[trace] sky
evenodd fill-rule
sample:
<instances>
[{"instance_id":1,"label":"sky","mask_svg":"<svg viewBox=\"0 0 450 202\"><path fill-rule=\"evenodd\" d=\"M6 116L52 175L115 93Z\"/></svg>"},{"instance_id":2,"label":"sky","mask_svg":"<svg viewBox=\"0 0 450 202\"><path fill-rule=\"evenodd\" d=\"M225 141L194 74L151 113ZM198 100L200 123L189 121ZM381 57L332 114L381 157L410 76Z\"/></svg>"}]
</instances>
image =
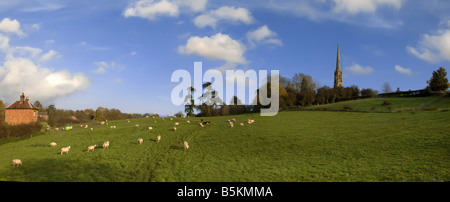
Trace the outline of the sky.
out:
<instances>
[{"instance_id":1,"label":"sky","mask_svg":"<svg viewBox=\"0 0 450 202\"><path fill-rule=\"evenodd\" d=\"M384 83L388 82L394 90L424 89L433 72L440 67L450 68L450 1L444 0L291 0L114 0L26 0L4 1L0 3L0 99L7 103L13 103L23 91L33 101L38 100L46 106L53 104L58 108L75 110L100 107L115 108L127 113L157 113L161 115L171 115L184 110L184 106L176 106L171 101L171 91L178 83L171 82L171 74L178 69L188 70L193 76L194 62L202 62L203 72L209 69L228 70L278 70L281 76L291 78L297 73L309 74L320 86L333 86L337 47L339 43L344 86L356 85L360 88L370 88L380 91Z\"/></svg>"}]
</instances>

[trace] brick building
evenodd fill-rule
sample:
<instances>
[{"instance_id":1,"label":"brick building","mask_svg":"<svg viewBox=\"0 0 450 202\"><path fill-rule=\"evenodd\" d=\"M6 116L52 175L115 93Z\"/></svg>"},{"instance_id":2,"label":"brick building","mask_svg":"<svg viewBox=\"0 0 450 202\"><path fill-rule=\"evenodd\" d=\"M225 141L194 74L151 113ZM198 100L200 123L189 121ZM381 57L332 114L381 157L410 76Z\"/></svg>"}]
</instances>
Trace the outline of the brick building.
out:
<instances>
[{"instance_id":1,"label":"brick building","mask_svg":"<svg viewBox=\"0 0 450 202\"><path fill-rule=\"evenodd\" d=\"M17 101L5 108L5 122L11 125L23 124L27 124L37 122L38 120L38 108L32 104L31 103L28 98L27 96L26 99L24 93L22 93L19 101Z\"/></svg>"}]
</instances>

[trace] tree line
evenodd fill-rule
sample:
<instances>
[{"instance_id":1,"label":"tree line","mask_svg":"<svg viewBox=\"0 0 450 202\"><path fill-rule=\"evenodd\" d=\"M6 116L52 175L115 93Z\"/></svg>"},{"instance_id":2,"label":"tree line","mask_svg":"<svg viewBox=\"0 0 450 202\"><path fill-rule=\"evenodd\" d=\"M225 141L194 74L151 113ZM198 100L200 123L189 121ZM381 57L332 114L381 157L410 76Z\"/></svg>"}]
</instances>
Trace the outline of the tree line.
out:
<instances>
[{"instance_id":1,"label":"tree line","mask_svg":"<svg viewBox=\"0 0 450 202\"><path fill-rule=\"evenodd\" d=\"M310 75L299 73L290 78L279 75L279 110L287 110L314 105L319 105L360 98L370 98L377 97L379 91L369 88L361 89L355 85L348 87L337 87L321 86L313 80ZM243 105L239 98L234 96L228 105L217 96L218 93L212 88L211 81L202 85L202 96L196 99L203 101L201 105L195 105L193 94L198 90L192 87L186 88L187 94L185 98L185 112L187 116L203 116L201 117L233 115L247 113L259 113L260 109L268 106L262 106L259 101L259 89L257 89L255 101L256 105ZM427 81L428 85L425 89L425 95L432 95L428 92L435 91L444 91L450 87L445 68L441 67L438 70L433 72L431 79ZM384 83L382 87L383 93L388 93L392 91L388 83ZM270 98L270 80L266 83L268 91L268 95ZM196 109L198 113L194 113ZM182 112L176 113L181 114Z\"/></svg>"}]
</instances>

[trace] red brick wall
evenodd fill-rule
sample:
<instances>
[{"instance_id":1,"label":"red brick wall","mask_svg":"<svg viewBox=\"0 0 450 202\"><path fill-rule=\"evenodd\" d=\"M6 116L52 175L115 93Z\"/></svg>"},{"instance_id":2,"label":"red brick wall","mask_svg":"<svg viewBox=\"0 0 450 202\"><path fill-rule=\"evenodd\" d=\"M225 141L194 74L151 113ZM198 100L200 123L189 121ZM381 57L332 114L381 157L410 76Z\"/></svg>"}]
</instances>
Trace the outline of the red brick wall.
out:
<instances>
[{"instance_id":1,"label":"red brick wall","mask_svg":"<svg viewBox=\"0 0 450 202\"><path fill-rule=\"evenodd\" d=\"M35 122L39 121L38 120L38 110L26 109L8 109L6 110L5 111L5 122L11 125L23 124L27 124Z\"/></svg>"}]
</instances>

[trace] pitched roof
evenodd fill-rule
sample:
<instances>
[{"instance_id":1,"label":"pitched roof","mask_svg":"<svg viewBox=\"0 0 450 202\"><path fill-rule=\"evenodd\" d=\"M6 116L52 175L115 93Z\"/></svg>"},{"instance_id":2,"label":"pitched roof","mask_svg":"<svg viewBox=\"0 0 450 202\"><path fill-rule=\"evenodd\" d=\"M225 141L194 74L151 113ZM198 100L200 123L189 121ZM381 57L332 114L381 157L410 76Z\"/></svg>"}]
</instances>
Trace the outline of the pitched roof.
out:
<instances>
[{"instance_id":1,"label":"pitched roof","mask_svg":"<svg viewBox=\"0 0 450 202\"><path fill-rule=\"evenodd\" d=\"M7 109L30 109L37 110L39 109L28 101L25 101L21 103L20 101L17 101L15 102L6 108Z\"/></svg>"}]
</instances>

